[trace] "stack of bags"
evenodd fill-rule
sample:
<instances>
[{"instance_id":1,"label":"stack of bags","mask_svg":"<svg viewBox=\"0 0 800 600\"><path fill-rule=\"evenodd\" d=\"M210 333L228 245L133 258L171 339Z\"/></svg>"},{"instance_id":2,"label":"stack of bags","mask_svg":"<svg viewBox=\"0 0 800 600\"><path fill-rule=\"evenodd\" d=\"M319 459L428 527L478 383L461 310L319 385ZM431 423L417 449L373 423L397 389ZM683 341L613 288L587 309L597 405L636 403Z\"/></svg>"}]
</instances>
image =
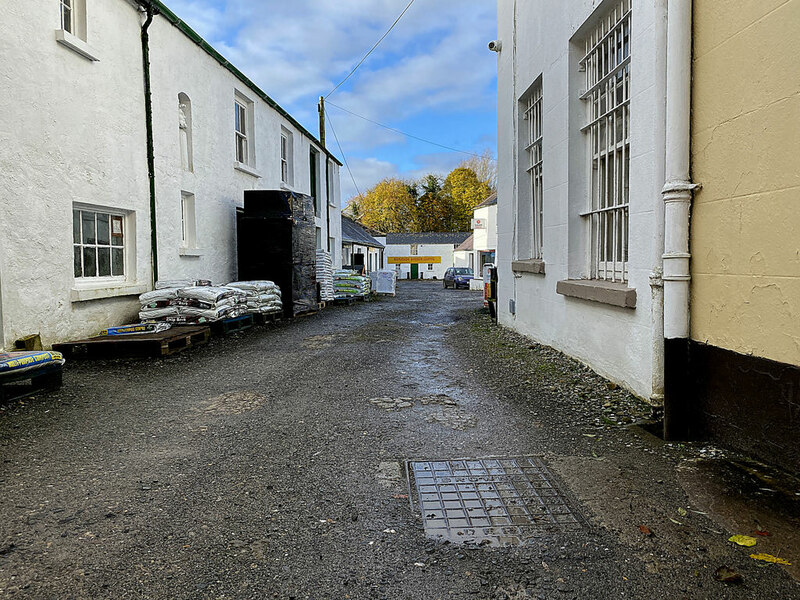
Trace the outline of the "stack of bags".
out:
<instances>
[{"instance_id":1,"label":"stack of bags","mask_svg":"<svg viewBox=\"0 0 800 600\"><path fill-rule=\"evenodd\" d=\"M247 312L245 291L235 288L202 285L185 287L165 287L140 295L141 310L139 314L141 322L164 321L172 323L199 323L212 322L239 316Z\"/></svg>"},{"instance_id":2,"label":"stack of bags","mask_svg":"<svg viewBox=\"0 0 800 600\"><path fill-rule=\"evenodd\" d=\"M270 281L243 281L229 283L226 287L232 288L240 290L245 294L246 306L248 313L253 314L269 314L282 312L283 308L280 288L274 283Z\"/></svg>"},{"instance_id":3,"label":"stack of bags","mask_svg":"<svg viewBox=\"0 0 800 600\"><path fill-rule=\"evenodd\" d=\"M370 292L370 281L369 277L362 276L351 270L338 270L334 272L334 291L336 299L344 299L358 297L366 297Z\"/></svg>"},{"instance_id":4,"label":"stack of bags","mask_svg":"<svg viewBox=\"0 0 800 600\"><path fill-rule=\"evenodd\" d=\"M323 301L329 301L334 300L333 267L330 253L324 250L318 249L316 252L316 280L320 285L320 299Z\"/></svg>"}]
</instances>

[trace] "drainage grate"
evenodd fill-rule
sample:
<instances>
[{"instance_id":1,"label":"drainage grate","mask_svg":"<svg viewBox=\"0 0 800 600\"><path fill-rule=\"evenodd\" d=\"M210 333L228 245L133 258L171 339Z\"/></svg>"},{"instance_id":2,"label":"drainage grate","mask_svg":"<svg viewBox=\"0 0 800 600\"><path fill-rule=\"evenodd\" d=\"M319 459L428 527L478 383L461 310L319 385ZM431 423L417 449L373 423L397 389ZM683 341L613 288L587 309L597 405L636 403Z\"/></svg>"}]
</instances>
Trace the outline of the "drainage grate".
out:
<instances>
[{"instance_id":1,"label":"drainage grate","mask_svg":"<svg viewBox=\"0 0 800 600\"><path fill-rule=\"evenodd\" d=\"M531 538L544 533L569 532L582 530L582 522L575 511L571 510L566 499L558 490L550 473L542 461L534 457L515 457L509 458L467 459L448 461L410 461L408 465L416 485L426 535L431 538L447 540L453 543L501 546L519 545Z\"/></svg>"}]
</instances>

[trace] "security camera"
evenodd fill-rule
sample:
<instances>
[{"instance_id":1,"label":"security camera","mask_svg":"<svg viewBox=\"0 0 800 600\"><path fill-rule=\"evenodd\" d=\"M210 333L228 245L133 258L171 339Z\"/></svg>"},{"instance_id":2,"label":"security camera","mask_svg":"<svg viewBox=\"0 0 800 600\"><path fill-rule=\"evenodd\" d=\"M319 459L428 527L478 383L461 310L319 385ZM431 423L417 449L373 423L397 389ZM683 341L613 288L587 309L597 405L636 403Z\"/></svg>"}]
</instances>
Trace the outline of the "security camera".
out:
<instances>
[{"instance_id":1,"label":"security camera","mask_svg":"<svg viewBox=\"0 0 800 600\"><path fill-rule=\"evenodd\" d=\"M502 47L502 44L500 40L493 40L488 43L488 49L491 51L496 52L500 52Z\"/></svg>"}]
</instances>

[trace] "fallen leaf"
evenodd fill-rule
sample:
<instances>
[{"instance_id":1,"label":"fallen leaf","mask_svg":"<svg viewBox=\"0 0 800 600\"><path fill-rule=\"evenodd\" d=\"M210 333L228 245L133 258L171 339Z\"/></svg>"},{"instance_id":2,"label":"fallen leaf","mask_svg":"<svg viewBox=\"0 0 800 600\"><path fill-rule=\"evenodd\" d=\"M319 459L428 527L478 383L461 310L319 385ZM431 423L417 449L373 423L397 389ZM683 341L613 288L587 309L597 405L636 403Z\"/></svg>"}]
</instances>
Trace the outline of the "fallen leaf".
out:
<instances>
[{"instance_id":1,"label":"fallen leaf","mask_svg":"<svg viewBox=\"0 0 800 600\"><path fill-rule=\"evenodd\" d=\"M583 436L591 438L595 438L598 437L594 434L582 434Z\"/></svg>"},{"instance_id":2,"label":"fallen leaf","mask_svg":"<svg viewBox=\"0 0 800 600\"><path fill-rule=\"evenodd\" d=\"M408 499L408 494L395 494L391 497L393 497L393 499Z\"/></svg>"},{"instance_id":3,"label":"fallen leaf","mask_svg":"<svg viewBox=\"0 0 800 600\"><path fill-rule=\"evenodd\" d=\"M760 553L756 554L751 554L750 558L767 562L772 563L779 564L787 566L791 566L791 562L787 560L782 558L776 557L772 555L764 553Z\"/></svg>"},{"instance_id":4,"label":"fallen leaf","mask_svg":"<svg viewBox=\"0 0 800 600\"><path fill-rule=\"evenodd\" d=\"M771 536L770 532L763 530L762 530L757 529L753 531L754 534L760 536Z\"/></svg>"},{"instance_id":5,"label":"fallen leaf","mask_svg":"<svg viewBox=\"0 0 800 600\"><path fill-rule=\"evenodd\" d=\"M734 583L738 584L743 582L743 577L737 572L725 566L717 568L714 574L715 579L722 582L727 583Z\"/></svg>"},{"instance_id":6,"label":"fallen leaf","mask_svg":"<svg viewBox=\"0 0 800 600\"><path fill-rule=\"evenodd\" d=\"M642 534L646 536L652 537L654 535L652 531L646 526L642 525L639 525L639 529Z\"/></svg>"},{"instance_id":7,"label":"fallen leaf","mask_svg":"<svg viewBox=\"0 0 800 600\"><path fill-rule=\"evenodd\" d=\"M757 545L757 539L750 536L740 535L732 535L727 541L733 542L741 546L747 547L751 547Z\"/></svg>"},{"instance_id":8,"label":"fallen leaf","mask_svg":"<svg viewBox=\"0 0 800 600\"><path fill-rule=\"evenodd\" d=\"M670 521L675 524L679 525L683 525L683 523L672 518L669 518Z\"/></svg>"},{"instance_id":9,"label":"fallen leaf","mask_svg":"<svg viewBox=\"0 0 800 600\"><path fill-rule=\"evenodd\" d=\"M687 515L687 511L683 507L679 507L677 510L677 513L682 517L688 516Z\"/></svg>"}]
</instances>

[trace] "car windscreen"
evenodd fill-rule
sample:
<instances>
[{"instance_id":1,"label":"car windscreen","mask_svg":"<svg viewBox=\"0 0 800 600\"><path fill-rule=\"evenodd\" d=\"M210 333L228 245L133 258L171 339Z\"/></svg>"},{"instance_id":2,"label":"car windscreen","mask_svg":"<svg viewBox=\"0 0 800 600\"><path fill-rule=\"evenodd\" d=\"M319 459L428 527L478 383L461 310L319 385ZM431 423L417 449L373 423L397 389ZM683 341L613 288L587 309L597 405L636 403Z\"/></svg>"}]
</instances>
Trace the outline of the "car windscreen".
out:
<instances>
[{"instance_id":1,"label":"car windscreen","mask_svg":"<svg viewBox=\"0 0 800 600\"><path fill-rule=\"evenodd\" d=\"M473 271L471 269L467 268L455 268L454 271L454 275L473 275Z\"/></svg>"}]
</instances>

